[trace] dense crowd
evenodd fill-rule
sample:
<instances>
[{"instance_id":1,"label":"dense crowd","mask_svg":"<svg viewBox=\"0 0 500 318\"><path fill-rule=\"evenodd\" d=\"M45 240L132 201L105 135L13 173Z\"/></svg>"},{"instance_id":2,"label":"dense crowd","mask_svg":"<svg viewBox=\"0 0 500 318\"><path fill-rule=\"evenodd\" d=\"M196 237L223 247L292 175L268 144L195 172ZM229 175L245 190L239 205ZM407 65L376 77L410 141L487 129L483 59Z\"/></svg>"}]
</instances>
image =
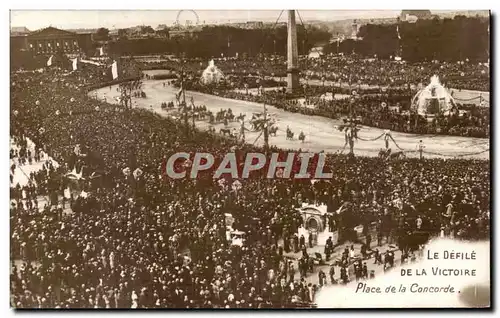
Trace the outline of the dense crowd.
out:
<instances>
[{"instance_id":1,"label":"dense crowd","mask_svg":"<svg viewBox=\"0 0 500 318\"><path fill-rule=\"evenodd\" d=\"M447 114L439 113L430 120L426 116L418 115L414 112L409 112L410 107L411 93L417 93L409 89L396 89L384 92L373 88L360 93L353 97L348 88L314 86L306 87L297 98L291 99L285 95L284 88L278 89L269 89L256 93L249 92L248 87L244 90L235 90L221 86L204 86L194 81L188 82L184 84L186 88L229 98L269 104L286 111L337 119L353 115L360 118L360 122L364 125L408 133L453 135L462 136L484 138L489 136L489 130L490 115L489 108L477 106L473 104L456 104L456 108Z\"/></svg>"},{"instance_id":2,"label":"dense crowd","mask_svg":"<svg viewBox=\"0 0 500 318\"><path fill-rule=\"evenodd\" d=\"M426 84L433 75L438 75L444 85L451 88L485 91L490 91L490 71L488 63L470 62L466 60L454 62L448 62L432 61L416 63L409 63L373 58L368 59L355 56L337 56L327 55L320 58L312 58L300 57L299 62L299 68L301 72L301 77L323 81L328 81L375 86L401 87L407 84L417 85L421 83ZM225 75L236 75L240 76L257 75L286 79L287 59L282 56L273 56L266 58L217 58L215 63ZM207 61L200 59L189 59L182 62L178 60L165 61L147 64L149 68L174 70L179 72L183 70L188 73L199 74L207 67Z\"/></svg>"},{"instance_id":3,"label":"dense crowd","mask_svg":"<svg viewBox=\"0 0 500 318\"><path fill-rule=\"evenodd\" d=\"M328 155L327 167L336 178L316 182L258 178L241 180L241 190L233 191L227 178L225 187L213 180L166 179L161 173L163 160L175 152L209 152L220 158L236 146L241 152L262 151L256 147L236 144L231 140L209 133L189 130L180 123L141 109L126 109L89 98L82 86L82 74L64 76L61 70L49 69L42 73L18 73L11 76L11 135L21 151L12 151L11 159L23 165L40 151L27 149L27 138L61 165L57 170L47 163L42 171L29 177L29 185L23 189L11 180L12 204L10 210L11 242L11 259L13 263L11 274L11 305L18 308L242 308L296 307L314 302L314 294L326 281L323 274L318 285L307 283L304 271L298 277L284 255L289 248L288 243L303 221L296 209L303 203L325 203L331 213L343 206L344 213L329 218L332 227L351 237L353 227L361 223L367 230L374 221L379 236L395 241L404 250L408 240L419 230L435 236L442 232L462 239L488 239L490 231L490 181L489 162L479 160L409 159L387 162L372 158ZM231 245L226 238L225 212L232 214L235 220L234 228L248 233L243 247ZM368 276L360 263L342 262L336 270L341 282L348 282L347 268L355 266L356 278ZM40 211L34 201L46 194L51 200ZM70 179L65 175L74 169L82 171L85 179ZM298 248L302 250L304 260L308 260L307 244L300 239ZM364 242L365 252L372 246Z\"/></svg>"},{"instance_id":4,"label":"dense crowd","mask_svg":"<svg viewBox=\"0 0 500 318\"><path fill-rule=\"evenodd\" d=\"M227 97L258 102L264 102L288 111L331 118L338 118L354 114L361 117L362 124L402 132L453 135L484 138L489 136L489 108L480 106L478 101L455 99L456 109L446 115L441 113L429 120L425 116L410 114L412 97L418 92L419 87L425 86L431 76L438 75L442 83L448 87L489 90L489 66L461 61L455 64L434 62L409 64L376 59L363 59L348 57L327 57L320 59L301 59L303 74L308 84L293 98L285 94L283 90L275 87L284 86L283 81L286 77L286 61L279 57L262 60L232 58L228 59L217 59L216 66L226 75L226 81L214 87L204 86L197 82L206 66L200 59L162 61L147 67L169 69L183 74L186 88ZM248 89L274 87L264 94L248 94ZM349 98L354 90L358 95L353 102ZM344 95L348 98L331 98L332 95ZM305 99L300 103L297 98ZM304 107L310 105L314 107Z\"/></svg>"}]
</instances>

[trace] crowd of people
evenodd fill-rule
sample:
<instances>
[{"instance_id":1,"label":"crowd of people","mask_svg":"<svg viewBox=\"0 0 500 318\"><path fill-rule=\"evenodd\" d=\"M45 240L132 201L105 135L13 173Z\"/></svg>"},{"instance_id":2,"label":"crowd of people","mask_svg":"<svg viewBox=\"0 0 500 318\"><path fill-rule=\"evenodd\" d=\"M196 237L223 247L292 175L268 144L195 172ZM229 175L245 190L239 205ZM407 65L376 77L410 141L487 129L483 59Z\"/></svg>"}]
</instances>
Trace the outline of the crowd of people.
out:
<instances>
[{"instance_id":1,"label":"crowd of people","mask_svg":"<svg viewBox=\"0 0 500 318\"><path fill-rule=\"evenodd\" d=\"M355 55L343 56L326 55L319 58L299 57L299 67L302 76L311 79L357 84L365 84L378 87L382 86L399 87L409 84L417 85L421 83L426 84L433 75L438 75L444 85L451 88L484 91L490 91L490 72L489 63L471 62L467 59L455 62L433 61L414 63L407 63L399 61L374 58L363 58ZM215 64L224 74L241 76L258 75L286 79L287 62L285 56L271 56L273 57L249 58L232 57L228 58L217 58ZM189 73L200 74L208 66L207 61L194 58L181 60L175 59L148 64L148 68L174 70L178 72L182 70Z\"/></svg>"},{"instance_id":2,"label":"crowd of people","mask_svg":"<svg viewBox=\"0 0 500 318\"><path fill-rule=\"evenodd\" d=\"M424 134L438 134L485 138L489 136L490 126L490 113L488 107L481 107L474 104L463 104L457 103L455 109L447 114L439 113L430 120L426 116L418 115L414 112L409 111L412 94L418 92L407 89L397 89L383 92L378 89L371 89L367 92L359 93L355 96L351 95L349 88L313 86L306 87L299 97L293 99L287 98L284 88L279 89L269 89L253 94L247 90L235 90L230 87L218 86L204 86L194 81L184 83L187 88L228 98L269 104L286 111L319 116L335 119L344 118L352 115L360 118L361 124L374 127L409 133ZM339 99L334 97L339 95Z\"/></svg>"},{"instance_id":3,"label":"crowd of people","mask_svg":"<svg viewBox=\"0 0 500 318\"><path fill-rule=\"evenodd\" d=\"M83 84L84 72L69 75L54 67L43 72L13 73L11 79L11 135L20 148L28 139L60 165L56 170L48 163L40 173L29 176L29 186L24 190L11 178L12 204L10 210L11 242L11 305L17 308L284 308L311 306L315 293L327 280L323 277L319 285L308 283L306 275L295 276L295 269L288 267L283 245L303 223L297 208L303 203L327 204L330 213L344 206L342 215L332 218L332 225L343 233L350 233L353 227L362 223L367 230L374 221L379 234L404 246L416 231L424 231L432 236L442 233L462 239L488 239L490 231L490 163L482 160L406 159L388 162L375 158L328 155L326 165L336 178L321 181L254 178L242 181L238 192L216 180L167 179L162 173L162 162L174 152L208 152L219 158L236 148L241 152L263 151L257 147L240 144L212 133L189 130L181 123L142 109L128 109L90 98ZM232 214L235 220L234 228L247 233L243 246L234 246L226 238L225 212ZM365 277L359 263L341 262L336 272L342 283L349 281L347 267L355 267L358 279ZM26 164L27 151L12 153L12 160ZM66 175L74 169L83 170L83 178L69 179ZM47 195L50 199L44 208L38 209L39 195ZM306 244L301 244L304 258L309 257ZM364 241L365 251L372 247Z\"/></svg>"},{"instance_id":4,"label":"crowd of people","mask_svg":"<svg viewBox=\"0 0 500 318\"><path fill-rule=\"evenodd\" d=\"M257 102L264 102L288 111L331 118L340 118L354 114L361 117L362 124L375 127L397 131L421 134L441 134L484 138L489 136L490 108L482 106L488 102L482 97L478 97L474 100L455 100L456 110L446 114L440 113L429 119L425 116L415 114L410 101L433 75L437 75L445 86L460 89L468 89L489 90L489 65L464 61L457 63L442 63L437 61L409 64L392 61L351 57L326 56L320 59L301 59L302 69L301 77L306 78L308 84L293 98L285 94L283 81L286 77L286 61L280 57L267 58L262 60L233 58L216 60L216 66L224 73L226 81L215 86L201 85L198 80L206 66L200 59L184 60L167 60L148 65L149 68L161 68L185 74L184 81L187 88L226 97ZM249 94L248 89L269 87L265 93ZM352 100L353 91L358 95ZM343 99L334 97L343 94Z\"/></svg>"}]
</instances>

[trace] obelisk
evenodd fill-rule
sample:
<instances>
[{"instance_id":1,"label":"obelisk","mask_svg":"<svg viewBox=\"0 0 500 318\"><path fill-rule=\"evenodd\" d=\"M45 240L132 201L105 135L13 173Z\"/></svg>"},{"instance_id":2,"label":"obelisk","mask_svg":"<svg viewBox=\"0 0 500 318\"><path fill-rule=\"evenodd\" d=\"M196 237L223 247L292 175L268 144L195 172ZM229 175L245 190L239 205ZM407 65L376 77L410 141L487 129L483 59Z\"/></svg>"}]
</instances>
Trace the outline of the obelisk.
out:
<instances>
[{"instance_id":1,"label":"obelisk","mask_svg":"<svg viewBox=\"0 0 500 318\"><path fill-rule=\"evenodd\" d=\"M295 14L295 10L288 10L288 26L287 49L287 61L288 59L287 68L287 93L293 93L298 89L300 84L299 81L298 56L297 36L296 27Z\"/></svg>"}]
</instances>

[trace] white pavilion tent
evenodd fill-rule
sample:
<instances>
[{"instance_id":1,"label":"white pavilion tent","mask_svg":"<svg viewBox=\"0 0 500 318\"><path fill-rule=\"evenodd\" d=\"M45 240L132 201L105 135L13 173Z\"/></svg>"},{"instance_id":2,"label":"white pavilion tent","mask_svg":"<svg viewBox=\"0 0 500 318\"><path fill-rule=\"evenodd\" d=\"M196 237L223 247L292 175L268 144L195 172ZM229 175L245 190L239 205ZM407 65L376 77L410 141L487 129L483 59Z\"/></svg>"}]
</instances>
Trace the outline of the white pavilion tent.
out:
<instances>
[{"instance_id":1,"label":"white pavilion tent","mask_svg":"<svg viewBox=\"0 0 500 318\"><path fill-rule=\"evenodd\" d=\"M438 113L442 113L450 111L455 105L455 102L449 91L441 84L438 77L435 75L430 79L430 84L420 90L413 98L411 103L412 109L416 110L418 114L423 115L437 115Z\"/></svg>"}]
</instances>

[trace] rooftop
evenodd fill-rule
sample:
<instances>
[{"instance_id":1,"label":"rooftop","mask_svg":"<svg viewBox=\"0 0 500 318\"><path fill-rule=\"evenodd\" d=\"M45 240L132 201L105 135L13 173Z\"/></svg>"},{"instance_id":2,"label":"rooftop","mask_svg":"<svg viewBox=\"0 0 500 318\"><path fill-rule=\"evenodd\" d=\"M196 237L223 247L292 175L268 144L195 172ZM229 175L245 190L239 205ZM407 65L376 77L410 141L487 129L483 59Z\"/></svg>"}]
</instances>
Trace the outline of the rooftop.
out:
<instances>
[{"instance_id":1,"label":"rooftop","mask_svg":"<svg viewBox=\"0 0 500 318\"><path fill-rule=\"evenodd\" d=\"M24 26L18 27L17 27L13 26L15 27L11 27L10 31L11 35L25 35L31 32L31 31Z\"/></svg>"}]
</instances>

